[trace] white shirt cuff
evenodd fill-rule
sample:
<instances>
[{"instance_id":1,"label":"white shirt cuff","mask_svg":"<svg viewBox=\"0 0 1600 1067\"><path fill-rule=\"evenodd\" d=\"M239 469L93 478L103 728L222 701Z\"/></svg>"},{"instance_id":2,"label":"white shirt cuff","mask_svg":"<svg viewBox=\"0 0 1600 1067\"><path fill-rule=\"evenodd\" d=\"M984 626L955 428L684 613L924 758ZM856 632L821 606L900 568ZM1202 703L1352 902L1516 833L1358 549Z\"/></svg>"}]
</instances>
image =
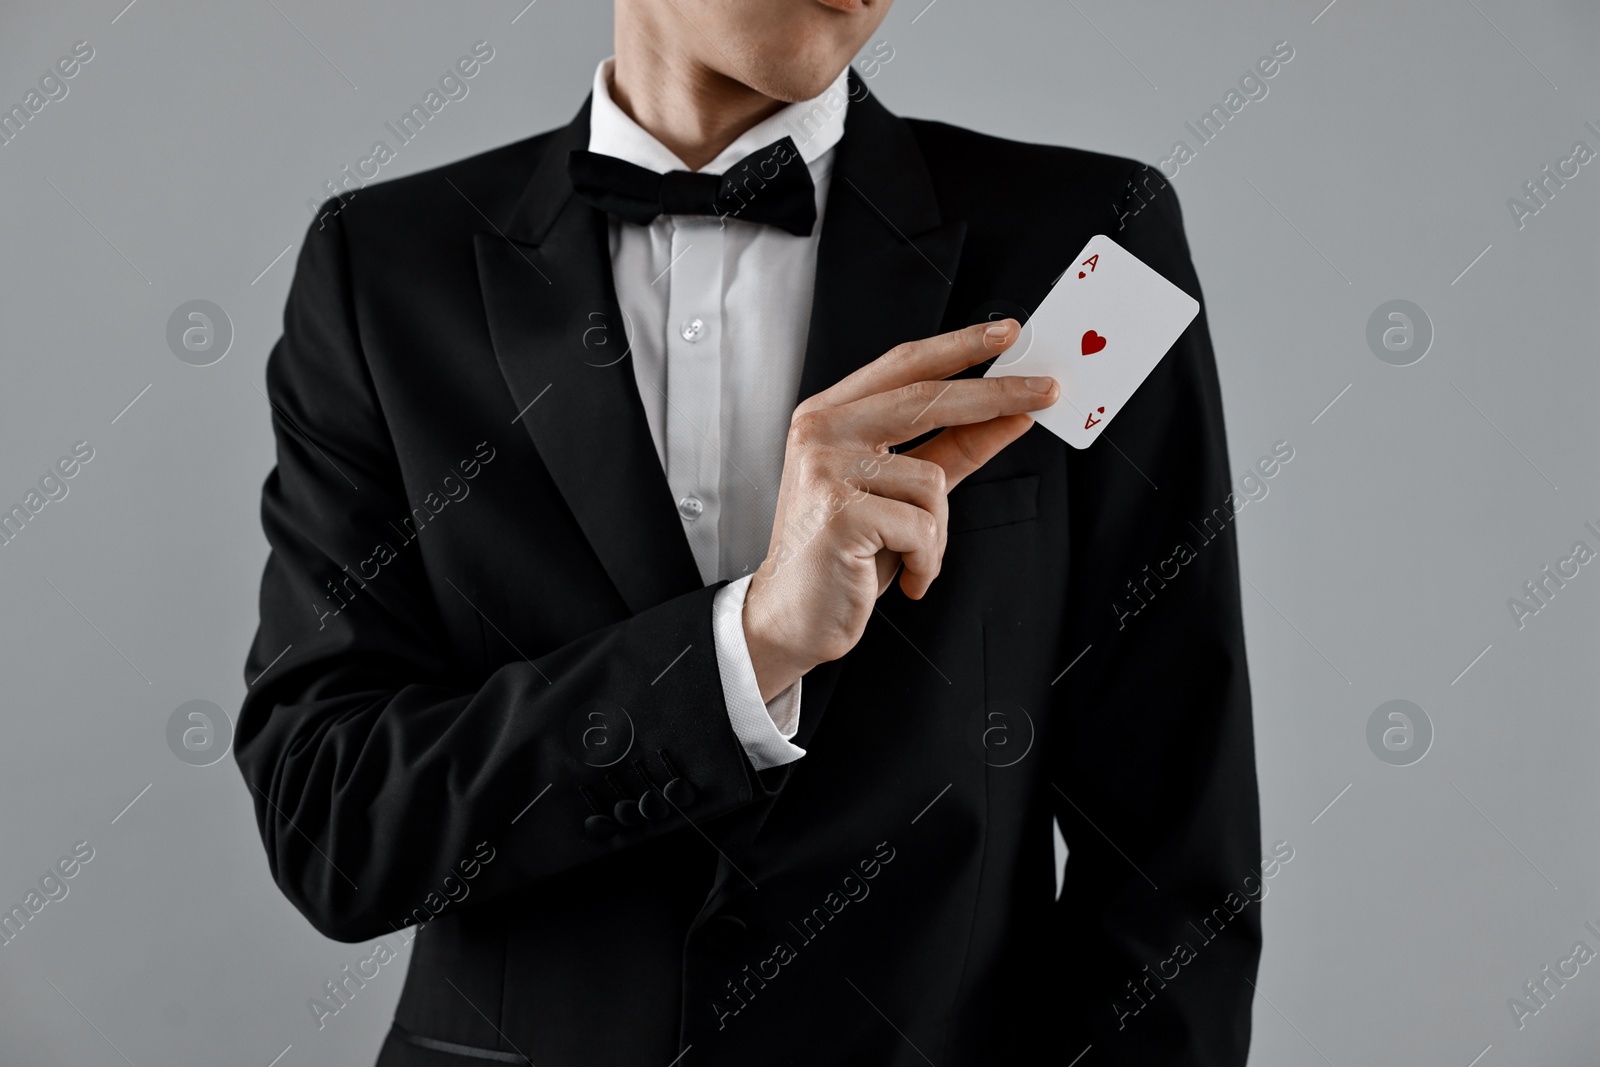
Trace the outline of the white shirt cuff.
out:
<instances>
[{"instance_id":1,"label":"white shirt cuff","mask_svg":"<svg viewBox=\"0 0 1600 1067\"><path fill-rule=\"evenodd\" d=\"M730 724L755 769L759 771L793 762L806 754L805 750L791 743L798 729L802 679L774 697L770 703L763 703L743 630L742 612L752 575L746 575L717 591L713 600L713 629L715 649Z\"/></svg>"}]
</instances>

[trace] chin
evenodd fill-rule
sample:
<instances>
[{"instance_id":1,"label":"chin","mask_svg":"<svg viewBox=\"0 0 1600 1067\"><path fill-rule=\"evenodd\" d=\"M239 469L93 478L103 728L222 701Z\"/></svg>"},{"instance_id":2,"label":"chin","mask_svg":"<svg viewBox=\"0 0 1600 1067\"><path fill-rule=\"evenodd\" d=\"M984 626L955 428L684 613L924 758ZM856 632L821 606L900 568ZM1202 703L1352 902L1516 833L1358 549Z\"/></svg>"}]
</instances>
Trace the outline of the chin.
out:
<instances>
[{"instance_id":1,"label":"chin","mask_svg":"<svg viewBox=\"0 0 1600 1067\"><path fill-rule=\"evenodd\" d=\"M797 45L792 38L788 41L762 42L766 46L752 49L739 79L765 96L788 103L810 99L824 92L848 65L863 43L854 39L846 40L817 39Z\"/></svg>"},{"instance_id":2,"label":"chin","mask_svg":"<svg viewBox=\"0 0 1600 1067\"><path fill-rule=\"evenodd\" d=\"M824 92L878 28L890 7L888 0L736 0L741 6L731 21L738 27L733 34L736 71L724 71L749 87L773 99L789 103L810 99Z\"/></svg>"},{"instance_id":3,"label":"chin","mask_svg":"<svg viewBox=\"0 0 1600 1067\"><path fill-rule=\"evenodd\" d=\"M763 67L750 72L746 84L767 97L786 103L792 103L811 99L823 93L845 67L847 62L798 69L792 64Z\"/></svg>"}]
</instances>

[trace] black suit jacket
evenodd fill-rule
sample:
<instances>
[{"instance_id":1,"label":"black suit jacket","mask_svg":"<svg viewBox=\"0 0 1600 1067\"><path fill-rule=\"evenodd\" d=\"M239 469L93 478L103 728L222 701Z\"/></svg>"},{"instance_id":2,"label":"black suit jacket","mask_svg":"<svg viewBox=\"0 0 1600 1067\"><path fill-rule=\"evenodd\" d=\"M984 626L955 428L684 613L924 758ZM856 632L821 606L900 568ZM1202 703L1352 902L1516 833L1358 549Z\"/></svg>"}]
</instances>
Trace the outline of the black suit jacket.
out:
<instances>
[{"instance_id":1,"label":"black suit jacket","mask_svg":"<svg viewBox=\"0 0 1600 1067\"><path fill-rule=\"evenodd\" d=\"M712 613L645 421L611 277L605 217L571 195L566 154L587 144L587 105L569 127L330 202L306 238L267 378L279 451L261 509L270 546L236 747L277 884L321 933L353 942L421 923L382 1067L458 1065L1011 1064L1042 1054L1088 1064L1243 1064L1260 940L1256 907L1229 908L1259 872L1257 794L1221 401L1203 312L1099 443L1079 452L1037 427L954 491L943 572L921 603L889 591L854 651L806 676L795 764L755 773L729 725L714 650ZM901 342L1035 307L1089 236L1104 231L1198 299L1175 193L1125 158L1007 141L889 113L856 80L825 216L800 395L810 395ZM1051 818L1070 844L1063 893L1056 899Z\"/></svg>"}]
</instances>

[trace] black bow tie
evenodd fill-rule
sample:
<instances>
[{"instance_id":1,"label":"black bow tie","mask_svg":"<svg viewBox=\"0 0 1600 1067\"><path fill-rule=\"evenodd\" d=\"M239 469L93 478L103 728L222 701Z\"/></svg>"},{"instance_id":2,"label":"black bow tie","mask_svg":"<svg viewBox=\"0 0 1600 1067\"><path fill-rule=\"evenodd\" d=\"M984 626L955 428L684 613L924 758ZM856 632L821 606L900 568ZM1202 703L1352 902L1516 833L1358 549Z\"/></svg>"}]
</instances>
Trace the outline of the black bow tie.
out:
<instances>
[{"instance_id":1,"label":"black bow tie","mask_svg":"<svg viewBox=\"0 0 1600 1067\"><path fill-rule=\"evenodd\" d=\"M681 171L659 173L614 157L581 150L570 152L568 170L575 190L582 199L610 215L639 224L648 224L661 215L717 216L773 225L797 236L810 236L816 221L815 190L808 168L791 138L787 136L751 154L718 175Z\"/></svg>"}]
</instances>

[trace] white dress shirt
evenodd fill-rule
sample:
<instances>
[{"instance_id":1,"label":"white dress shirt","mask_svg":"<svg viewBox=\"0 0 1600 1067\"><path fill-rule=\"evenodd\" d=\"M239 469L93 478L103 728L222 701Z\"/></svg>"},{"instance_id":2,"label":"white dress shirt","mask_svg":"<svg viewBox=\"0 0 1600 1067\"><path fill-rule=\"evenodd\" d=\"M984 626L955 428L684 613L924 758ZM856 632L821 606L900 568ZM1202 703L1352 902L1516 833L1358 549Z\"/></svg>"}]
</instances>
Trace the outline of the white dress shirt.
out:
<instances>
[{"instance_id":1,"label":"white dress shirt","mask_svg":"<svg viewBox=\"0 0 1600 1067\"><path fill-rule=\"evenodd\" d=\"M616 290L631 345L632 362L650 430L701 575L706 584L731 579L713 598L713 631L723 690L732 728L758 771L791 762L806 754L791 741L799 726L801 681L763 704L744 635L741 615L751 576L767 556L789 424L798 389L809 327L818 244L835 147L843 131L848 92L845 72L828 89L812 100L791 104L743 133L699 172L715 175L786 135L793 138L815 184L818 219L811 236L799 237L769 225L713 216L661 216L647 226L610 220L610 249ZM661 173L690 168L616 106L609 89L613 59L607 59L595 70L588 149Z\"/></svg>"}]
</instances>

